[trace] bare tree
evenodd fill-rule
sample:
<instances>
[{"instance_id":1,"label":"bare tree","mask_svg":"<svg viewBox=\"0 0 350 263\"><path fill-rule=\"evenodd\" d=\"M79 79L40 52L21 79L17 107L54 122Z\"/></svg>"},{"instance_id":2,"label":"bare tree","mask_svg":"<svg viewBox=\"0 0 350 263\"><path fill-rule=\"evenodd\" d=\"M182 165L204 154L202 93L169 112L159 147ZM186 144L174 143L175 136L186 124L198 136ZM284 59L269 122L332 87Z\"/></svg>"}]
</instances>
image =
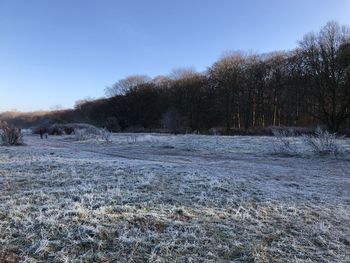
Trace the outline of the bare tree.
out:
<instances>
[{"instance_id":1,"label":"bare tree","mask_svg":"<svg viewBox=\"0 0 350 263\"><path fill-rule=\"evenodd\" d=\"M183 123L182 117L176 109L168 109L162 116L161 122L162 128L167 130L168 131L173 133L177 133L181 130Z\"/></svg>"},{"instance_id":2,"label":"bare tree","mask_svg":"<svg viewBox=\"0 0 350 263\"><path fill-rule=\"evenodd\" d=\"M154 77L152 80L152 81L157 87L162 88L169 88L172 80L168 77L166 76L161 75Z\"/></svg>"},{"instance_id":3,"label":"bare tree","mask_svg":"<svg viewBox=\"0 0 350 263\"><path fill-rule=\"evenodd\" d=\"M143 75L132 75L120 80L109 87L106 87L105 92L106 96L111 97L118 95L123 95L125 94L132 89L133 89L142 84L149 83L151 80L151 78L147 76Z\"/></svg>"},{"instance_id":4,"label":"bare tree","mask_svg":"<svg viewBox=\"0 0 350 263\"><path fill-rule=\"evenodd\" d=\"M283 96L285 91L285 76L289 75L286 71L287 67L287 62L288 54L284 52L273 52L267 61L268 69L267 81L267 85L269 89L269 94L270 114L272 121L273 126L281 126L281 112L283 104L282 100L286 96Z\"/></svg>"},{"instance_id":5,"label":"bare tree","mask_svg":"<svg viewBox=\"0 0 350 263\"><path fill-rule=\"evenodd\" d=\"M178 80L187 78L191 78L192 76L197 74L196 70L194 68L190 67L186 68L179 68L173 69L169 75L170 79L174 80Z\"/></svg>"},{"instance_id":6,"label":"bare tree","mask_svg":"<svg viewBox=\"0 0 350 263\"><path fill-rule=\"evenodd\" d=\"M232 123L234 120L234 126L236 123L239 128L240 124L239 108L240 106L238 98L239 90L241 86L241 81L243 68L245 61L243 54L239 52L236 52L225 55L209 69L210 79L211 83L214 88L218 90L221 95L222 102L224 109L226 132L229 133L231 129ZM234 112L236 113L234 117Z\"/></svg>"},{"instance_id":7,"label":"bare tree","mask_svg":"<svg viewBox=\"0 0 350 263\"><path fill-rule=\"evenodd\" d=\"M181 68L173 70L168 76L159 76L152 79L143 75L133 75L121 80L106 89L107 98L78 101L74 110L65 110L48 113L24 115L17 112L0 114L0 118L17 127L38 126L45 122L86 122L103 127L107 126L114 131L135 127L150 129L169 126L172 121L184 131L207 131L212 128L226 129L227 134L235 128L245 129L251 131L260 127L273 126L314 126L324 124L332 133L350 128L350 27L341 26L334 22L330 22L317 33L311 33L305 36L298 48L290 52L274 52L260 55L237 52L227 53L216 62L204 73L198 73L192 68Z\"/></svg>"},{"instance_id":8,"label":"bare tree","mask_svg":"<svg viewBox=\"0 0 350 263\"><path fill-rule=\"evenodd\" d=\"M240 90L240 94L241 102L242 106L240 107L241 111L240 114L245 130L257 124L262 125L263 121L260 121L263 115L264 97L265 88L266 68L265 64L263 60L260 56L256 55L249 55L246 59L244 67L243 76L242 87Z\"/></svg>"},{"instance_id":9,"label":"bare tree","mask_svg":"<svg viewBox=\"0 0 350 263\"><path fill-rule=\"evenodd\" d=\"M342 63L348 55L347 51L350 40L350 27L342 26L335 22L329 22L318 34L312 33L307 34L300 43L300 47L303 53L307 72L312 80L310 85L317 102L317 109L313 114L325 124L333 132L337 132L346 119L350 117L349 106L350 108L350 91L348 67Z\"/></svg>"}]
</instances>

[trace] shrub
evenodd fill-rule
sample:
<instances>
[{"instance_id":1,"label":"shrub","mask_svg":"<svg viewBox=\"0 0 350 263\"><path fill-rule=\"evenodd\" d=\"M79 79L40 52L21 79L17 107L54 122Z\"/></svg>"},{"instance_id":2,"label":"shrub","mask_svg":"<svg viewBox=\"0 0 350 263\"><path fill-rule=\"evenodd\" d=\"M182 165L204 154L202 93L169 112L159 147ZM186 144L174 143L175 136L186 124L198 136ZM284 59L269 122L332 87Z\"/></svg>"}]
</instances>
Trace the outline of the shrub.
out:
<instances>
[{"instance_id":1,"label":"shrub","mask_svg":"<svg viewBox=\"0 0 350 263\"><path fill-rule=\"evenodd\" d=\"M319 127L311 134L302 134L302 141L303 145L311 149L315 154L320 155L337 155L343 152L343 149L338 144L336 140L337 138L335 134L330 134L327 130L323 130ZM298 154L298 151L296 143L291 137L295 137L295 132L291 129L274 129L273 132L278 142L275 146L275 153L285 154L289 155L293 155Z\"/></svg>"},{"instance_id":2,"label":"shrub","mask_svg":"<svg viewBox=\"0 0 350 263\"><path fill-rule=\"evenodd\" d=\"M110 143L111 141L111 133L108 129L104 128L100 130L100 135L101 139L107 143Z\"/></svg>"},{"instance_id":3,"label":"shrub","mask_svg":"<svg viewBox=\"0 0 350 263\"><path fill-rule=\"evenodd\" d=\"M319 155L331 155L329 154L337 155L342 152L341 151L341 147L337 144L336 139L336 135L330 133L326 130L322 130L319 126L315 131L314 135L304 135L303 138L304 143L312 149L314 153L318 154Z\"/></svg>"},{"instance_id":4,"label":"shrub","mask_svg":"<svg viewBox=\"0 0 350 263\"><path fill-rule=\"evenodd\" d=\"M4 145L12 145L10 146L17 145L21 145L24 143L23 138L23 134L22 134L20 129L15 128L13 127L5 126L3 127L2 127L0 132L1 140L1 144Z\"/></svg>"},{"instance_id":5,"label":"shrub","mask_svg":"<svg viewBox=\"0 0 350 263\"><path fill-rule=\"evenodd\" d=\"M91 138L91 134L89 133L87 129L75 129L74 132L74 137L76 141L83 141L88 139Z\"/></svg>"},{"instance_id":6,"label":"shrub","mask_svg":"<svg viewBox=\"0 0 350 263\"><path fill-rule=\"evenodd\" d=\"M76 141L82 141L90 139L100 140L98 139L105 141L103 142L110 143L111 141L111 132L106 129L107 128L100 129L88 127L89 128L84 128L80 129L78 128L74 129L74 137Z\"/></svg>"},{"instance_id":7,"label":"shrub","mask_svg":"<svg viewBox=\"0 0 350 263\"><path fill-rule=\"evenodd\" d=\"M51 135L64 135L65 133L64 128L56 124L52 125L47 129L48 134Z\"/></svg>"},{"instance_id":8,"label":"shrub","mask_svg":"<svg viewBox=\"0 0 350 263\"><path fill-rule=\"evenodd\" d=\"M48 125L44 125L33 128L35 134L38 134L40 130L44 130L50 135L70 135L75 133L75 130L80 129L85 129L90 133L97 135L99 134L99 129L96 127L92 125L84 123L72 123L62 124L56 123L54 124Z\"/></svg>"},{"instance_id":9,"label":"shrub","mask_svg":"<svg viewBox=\"0 0 350 263\"><path fill-rule=\"evenodd\" d=\"M293 144L290 137L294 137L295 135L294 130L292 129L273 129L272 132L278 142L277 146L275 148L275 152L277 153L281 153L291 155L293 155L297 153L297 150L295 144Z\"/></svg>"},{"instance_id":10,"label":"shrub","mask_svg":"<svg viewBox=\"0 0 350 263\"><path fill-rule=\"evenodd\" d=\"M139 137L133 134L128 136L127 137L127 143L132 144L136 144L137 143L137 139Z\"/></svg>"}]
</instances>

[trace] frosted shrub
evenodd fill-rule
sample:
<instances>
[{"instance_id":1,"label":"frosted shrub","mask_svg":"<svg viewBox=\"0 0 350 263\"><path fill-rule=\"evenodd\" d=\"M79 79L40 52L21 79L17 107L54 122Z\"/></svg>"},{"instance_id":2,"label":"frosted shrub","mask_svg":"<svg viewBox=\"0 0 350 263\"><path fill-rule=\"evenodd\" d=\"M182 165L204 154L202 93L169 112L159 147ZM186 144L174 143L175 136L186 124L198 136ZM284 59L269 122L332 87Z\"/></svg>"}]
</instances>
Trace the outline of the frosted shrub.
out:
<instances>
[{"instance_id":1,"label":"frosted shrub","mask_svg":"<svg viewBox=\"0 0 350 263\"><path fill-rule=\"evenodd\" d=\"M133 144L137 143L137 136L135 135L129 135L131 136L127 136L127 141L129 144Z\"/></svg>"},{"instance_id":2,"label":"frosted shrub","mask_svg":"<svg viewBox=\"0 0 350 263\"><path fill-rule=\"evenodd\" d=\"M100 130L100 134L101 138L104 142L109 143L111 142L111 132L109 131L105 128L104 128Z\"/></svg>"},{"instance_id":3,"label":"frosted shrub","mask_svg":"<svg viewBox=\"0 0 350 263\"><path fill-rule=\"evenodd\" d=\"M304 143L312 149L314 153L321 155L337 155L342 152L341 151L341 147L337 144L336 139L336 135L330 133L326 130L322 130L319 126L316 130L314 135L304 135L303 138Z\"/></svg>"},{"instance_id":4,"label":"frosted shrub","mask_svg":"<svg viewBox=\"0 0 350 263\"><path fill-rule=\"evenodd\" d=\"M5 126L6 127L2 127L0 131L1 140L1 144L4 145L22 145L23 143L23 135L19 129L11 127Z\"/></svg>"},{"instance_id":5,"label":"frosted shrub","mask_svg":"<svg viewBox=\"0 0 350 263\"><path fill-rule=\"evenodd\" d=\"M294 131L291 129L286 130L284 129L275 129L271 131L274 133L273 134L277 140L277 144L275 146L275 152L278 153L288 154L293 155L297 153L297 151L296 146L291 139L291 137L295 136Z\"/></svg>"},{"instance_id":6,"label":"frosted shrub","mask_svg":"<svg viewBox=\"0 0 350 263\"><path fill-rule=\"evenodd\" d=\"M111 132L110 132L106 129L94 129L86 128L88 129L82 128L84 129L74 129L74 137L76 141L83 141L91 139L96 140L102 140L105 142L110 143L111 141Z\"/></svg>"},{"instance_id":7,"label":"frosted shrub","mask_svg":"<svg viewBox=\"0 0 350 263\"><path fill-rule=\"evenodd\" d=\"M89 139L89 134L86 129L75 129L74 132L74 137L76 141L83 141Z\"/></svg>"}]
</instances>

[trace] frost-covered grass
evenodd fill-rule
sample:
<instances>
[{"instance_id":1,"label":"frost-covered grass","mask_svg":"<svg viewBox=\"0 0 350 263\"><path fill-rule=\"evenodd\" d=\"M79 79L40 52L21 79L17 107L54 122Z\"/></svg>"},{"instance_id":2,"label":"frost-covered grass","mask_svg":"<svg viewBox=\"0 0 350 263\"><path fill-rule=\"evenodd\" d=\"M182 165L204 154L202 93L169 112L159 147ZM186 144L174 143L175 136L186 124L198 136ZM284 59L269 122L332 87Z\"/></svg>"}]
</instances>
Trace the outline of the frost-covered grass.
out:
<instances>
[{"instance_id":1,"label":"frost-covered grass","mask_svg":"<svg viewBox=\"0 0 350 263\"><path fill-rule=\"evenodd\" d=\"M75 141L73 136L53 137L43 141L33 136L25 136L27 146L13 147L0 147L0 262L266 262L350 262L350 172L349 140L343 139L339 141L346 152L340 157L316 155L302 143L302 138L290 138L303 152L298 155L279 156L275 154L274 137L225 137L184 135L178 136L147 134L119 134L111 136L109 144L97 140Z\"/></svg>"}]
</instances>

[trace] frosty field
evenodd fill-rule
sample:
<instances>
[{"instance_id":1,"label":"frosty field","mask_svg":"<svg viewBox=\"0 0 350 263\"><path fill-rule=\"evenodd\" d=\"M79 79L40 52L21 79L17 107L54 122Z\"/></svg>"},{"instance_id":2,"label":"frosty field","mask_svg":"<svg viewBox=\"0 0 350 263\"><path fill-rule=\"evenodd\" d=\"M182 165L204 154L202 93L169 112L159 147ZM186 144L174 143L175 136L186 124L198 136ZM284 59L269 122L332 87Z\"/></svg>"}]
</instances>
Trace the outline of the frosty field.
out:
<instances>
[{"instance_id":1,"label":"frosty field","mask_svg":"<svg viewBox=\"0 0 350 263\"><path fill-rule=\"evenodd\" d=\"M276 139L272 137L228 137L188 135L124 134L113 134L111 143L93 140L78 142L69 136L51 137L47 140L40 140L39 136L25 135L26 146L10 147L0 147L0 262L350 262L350 139L339 140L345 152L337 157L316 155L303 145L300 138L291 138L300 150L295 156L276 152Z\"/></svg>"}]
</instances>

